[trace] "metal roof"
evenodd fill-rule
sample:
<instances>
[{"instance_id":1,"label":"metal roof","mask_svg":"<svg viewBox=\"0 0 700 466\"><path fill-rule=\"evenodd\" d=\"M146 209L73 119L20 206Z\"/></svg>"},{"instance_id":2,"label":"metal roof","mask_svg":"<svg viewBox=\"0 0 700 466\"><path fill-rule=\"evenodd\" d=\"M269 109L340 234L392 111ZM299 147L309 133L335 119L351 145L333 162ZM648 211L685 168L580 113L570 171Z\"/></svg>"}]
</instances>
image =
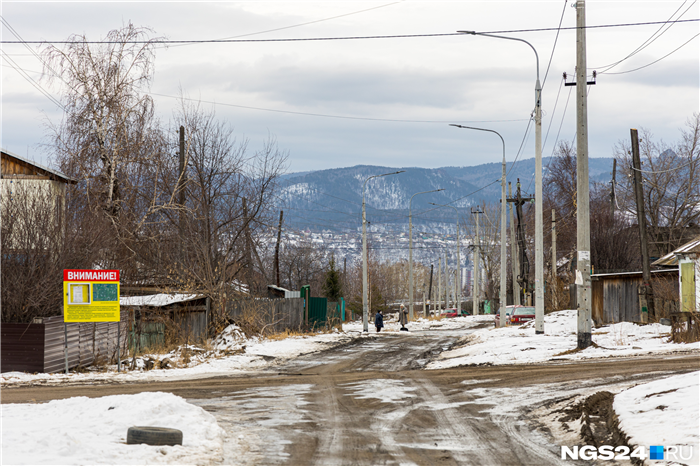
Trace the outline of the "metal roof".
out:
<instances>
[{"instance_id":1,"label":"metal roof","mask_svg":"<svg viewBox=\"0 0 700 466\"><path fill-rule=\"evenodd\" d=\"M120 297L120 306L145 306L160 307L172 304L185 302L203 298L206 296L199 294L179 294L158 294L142 296L134 296Z\"/></svg>"},{"instance_id":2,"label":"metal roof","mask_svg":"<svg viewBox=\"0 0 700 466\"><path fill-rule=\"evenodd\" d=\"M641 271L632 271L628 272L607 273L595 274L590 275L592 278L613 277L617 276L621 277L638 275L640 276L644 273ZM678 272L677 268L673 269L669 269L651 270L651 274L665 273L674 272Z\"/></svg>"},{"instance_id":3,"label":"metal roof","mask_svg":"<svg viewBox=\"0 0 700 466\"><path fill-rule=\"evenodd\" d=\"M700 236L693 240L681 246L675 250L652 263L651 265L662 266L674 266L678 265L678 255L687 254L700 253Z\"/></svg>"},{"instance_id":4,"label":"metal roof","mask_svg":"<svg viewBox=\"0 0 700 466\"><path fill-rule=\"evenodd\" d=\"M25 163L35 167L41 170L51 174L67 182L72 183L77 183L77 180L73 179L58 171L47 167L30 160L4 149L0 148L0 152L9 156L17 159Z\"/></svg>"}]
</instances>

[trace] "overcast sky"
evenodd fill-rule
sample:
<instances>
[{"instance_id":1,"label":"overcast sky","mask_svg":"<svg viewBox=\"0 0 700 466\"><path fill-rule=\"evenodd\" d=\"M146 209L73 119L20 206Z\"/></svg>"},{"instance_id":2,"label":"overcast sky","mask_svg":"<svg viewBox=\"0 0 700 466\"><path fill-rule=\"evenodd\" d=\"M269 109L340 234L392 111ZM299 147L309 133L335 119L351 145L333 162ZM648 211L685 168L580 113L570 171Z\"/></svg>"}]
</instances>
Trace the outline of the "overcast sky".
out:
<instances>
[{"instance_id":1,"label":"overcast sky","mask_svg":"<svg viewBox=\"0 0 700 466\"><path fill-rule=\"evenodd\" d=\"M448 122L479 126L502 132L507 145L507 160L513 160L524 136L534 104L535 60L531 49L520 42L473 36L298 42L203 44L164 47L156 53L155 76L151 89L159 116L164 122L172 118L180 88L189 98L210 102L219 117L232 123L239 138L249 138L251 150L261 146L268 133L276 138L280 148L289 152L289 171L303 171L365 164L407 167L465 166L500 160L501 146L496 135L448 127ZM220 39L251 34L250 39L451 33L461 30L495 31L557 27L563 12L562 28L576 26L576 10L562 0L546 1L438 1L209 2L120 2L62 3L2 2L2 16L24 40L65 40L72 34L84 34L93 41L128 22L154 29L155 35L174 40ZM646 128L669 143L677 140L686 120L699 109L700 22L686 22L667 27L652 25L587 30L588 73L623 59L653 36L650 45L598 77L596 85L590 87L588 109L590 157L610 156L615 142L629 139L629 128ZM46 123L61 121L61 111L2 58L2 148L47 164ZM572 140L575 130L575 88L562 86L562 72L575 75L575 30L560 31L543 93L543 138L549 132L543 152L547 157L557 139ZM588 26L700 18L700 6L696 1L604 1L587 1ZM61 89L39 80L42 64L22 45L2 44L2 50L55 98L60 98ZM539 53L541 78L545 76L557 33L550 31L507 34L530 41ZM532 127L520 158L534 157L534 133ZM640 68L668 54L690 40L686 45L657 63L635 72L611 74ZM3 24L2 40L15 40ZM327 115L311 116L282 112L297 112ZM380 121L361 118L411 121Z\"/></svg>"}]
</instances>

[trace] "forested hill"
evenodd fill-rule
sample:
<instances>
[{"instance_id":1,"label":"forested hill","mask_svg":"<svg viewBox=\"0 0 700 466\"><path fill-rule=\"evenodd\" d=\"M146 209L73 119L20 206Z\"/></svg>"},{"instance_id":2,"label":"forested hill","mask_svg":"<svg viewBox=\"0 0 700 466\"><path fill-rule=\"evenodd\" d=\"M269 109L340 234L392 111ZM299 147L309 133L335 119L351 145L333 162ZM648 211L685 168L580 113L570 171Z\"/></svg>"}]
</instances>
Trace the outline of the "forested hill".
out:
<instances>
[{"instance_id":1,"label":"forested hill","mask_svg":"<svg viewBox=\"0 0 700 466\"><path fill-rule=\"evenodd\" d=\"M408 213L411 196L419 192L443 188L444 191L415 196L412 207L414 225L430 230L439 223L455 223L455 211L446 207L437 209L429 203L445 204L457 199L452 205L458 208L461 214L468 215L470 209L483 201L487 203L499 203L501 167L500 163L489 163L468 167L446 167L430 169L408 167L402 168L360 165L352 167L288 174L282 177L277 208L285 210L285 224L293 228L315 231L330 230L337 232L357 231L361 224L362 183L370 176L404 170L401 174L376 178L369 181L366 188L366 204L368 221L376 224L408 224ZM520 178L523 192L534 193L535 158L518 161L513 168L511 163L507 164L508 180L514 184ZM591 158L589 165L590 182L610 182L613 158ZM544 158L543 163L545 175L550 158Z\"/></svg>"}]
</instances>

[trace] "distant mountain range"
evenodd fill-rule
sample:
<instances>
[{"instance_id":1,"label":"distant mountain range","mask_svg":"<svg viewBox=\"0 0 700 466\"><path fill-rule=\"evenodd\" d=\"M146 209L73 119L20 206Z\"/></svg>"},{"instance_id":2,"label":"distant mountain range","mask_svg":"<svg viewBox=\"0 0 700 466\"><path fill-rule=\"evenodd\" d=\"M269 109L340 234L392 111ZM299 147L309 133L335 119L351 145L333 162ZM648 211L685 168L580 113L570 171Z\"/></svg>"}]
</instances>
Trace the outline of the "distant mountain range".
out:
<instances>
[{"instance_id":1,"label":"distant mountain range","mask_svg":"<svg viewBox=\"0 0 700 466\"><path fill-rule=\"evenodd\" d=\"M294 229L316 231L328 230L338 233L358 232L361 227L362 188L365 181L370 176L404 170L401 174L375 178L367 182L365 195L367 219L375 228L408 229L409 200L415 193L443 188L444 191L415 196L412 205L413 225L423 231L439 231L443 225L454 225L456 219L454 210L449 208L437 208L429 203L442 204L452 203L463 216L469 215L471 207L483 203L500 203L500 185L501 163L489 163L469 167L445 167L432 169L409 167L401 168L361 165L352 167L288 174L282 177L277 209L285 210L285 225ZM523 192L534 193L535 159L531 158L507 164L507 180L515 184L519 178ZM613 158L590 158L589 163L589 177L591 182L610 182ZM551 158L547 157L542 160L545 174Z\"/></svg>"}]
</instances>

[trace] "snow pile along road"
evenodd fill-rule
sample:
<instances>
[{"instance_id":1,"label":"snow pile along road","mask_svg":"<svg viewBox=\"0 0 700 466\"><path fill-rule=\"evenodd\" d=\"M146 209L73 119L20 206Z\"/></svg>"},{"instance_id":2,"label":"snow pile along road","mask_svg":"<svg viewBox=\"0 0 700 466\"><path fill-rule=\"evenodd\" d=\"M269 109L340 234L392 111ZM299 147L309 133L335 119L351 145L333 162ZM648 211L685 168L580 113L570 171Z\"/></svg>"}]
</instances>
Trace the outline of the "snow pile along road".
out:
<instances>
[{"instance_id":1,"label":"snow pile along road","mask_svg":"<svg viewBox=\"0 0 700 466\"><path fill-rule=\"evenodd\" d=\"M203 409L190 404L183 399L169 393L145 392L135 395L118 395L96 398L78 397L41 404L2 404L2 464L202 464L222 460L224 431L219 427L215 418ZM153 426L180 429L183 433L183 445L170 446L126 445L127 429L133 426Z\"/></svg>"},{"instance_id":2,"label":"snow pile along road","mask_svg":"<svg viewBox=\"0 0 700 466\"><path fill-rule=\"evenodd\" d=\"M544 325L545 335L535 335L534 320L518 327L492 328L479 330L465 338L464 345L441 354L439 358L428 365L427 369L439 369L467 365L490 364L496 365L537 363L555 360L578 360L622 356L645 355L664 353L700 351L700 343L682 344L669 343L670 326L658 324L638 325L634 323L624 322L592 330L592 339L595 345L581 351L575 351L577 343L577 325L576 310L564 310L545 315Z\"/></svg>"},{"instance_id":3,"label":"snow pile along road","mask_svg":"<svg viewBox=\"0 0 700 466\"><path fill-rule=\"evenodd\" d=\"M230 325L214 340L212 351L190 345L181 347L169 354L146 354L137 359L137 370L117 373L116 365L109 366L99 371L92 371L85 373L45 373L31 374L20 372L5 372L0 377L0 386L5 386L34 384L51 385L69 383L115 382L119 383L170 380L182 380L263 370L277 363L306 354L317 352L349 341L358 335L348 335L342 332L320 333L301 336L291 336L280 340L262 339L257 337L247 338L236 325ZM143 362L150 358L156 361L167 359L173 364L168 368L146 370ZM183 358L186 352L188 359Z\"/></svg>"},{"instance_id":4,"label":"snow pile along road","mask_svg":"<svg viewBox=\"0 0 700 466\"><path fill-rule=\"evenodd\" d=\"M666 378L637 386L624 391L615 396L613 407L618 416L620 429L630 437L629 444L644 447L648 453L650 446L665 446L663 461L646 460L652 464L679 464L696 465L700 463L700 371Z\"/></svg>"}]
</instances>

